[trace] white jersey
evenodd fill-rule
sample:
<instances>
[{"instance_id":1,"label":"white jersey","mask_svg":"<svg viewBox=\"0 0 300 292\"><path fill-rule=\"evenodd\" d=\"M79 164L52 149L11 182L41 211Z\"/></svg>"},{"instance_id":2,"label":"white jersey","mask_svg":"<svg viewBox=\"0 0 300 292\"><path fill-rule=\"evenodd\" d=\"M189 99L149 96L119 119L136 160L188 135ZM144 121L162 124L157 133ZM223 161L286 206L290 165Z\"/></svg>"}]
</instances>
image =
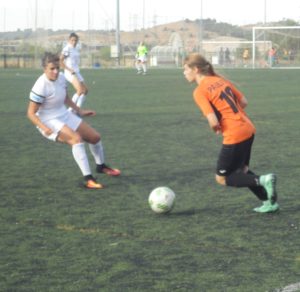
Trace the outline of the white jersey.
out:
<instances>
[{"instance_id":1,"label":"white jersey","mask_svg":"<svg viewBox=\"0 0 300 292\"><path fill-rule=\"evenodd\" d=\"M58 80L52 81L47 78L45 74L43 74L38 78L33 87L30 93L30 100L40 104L40 107L37 113L42 122L55 118L63 116L67 112L67 108L65 104L65 100L67 95L67 82L63 74L59 72Z\"/></svg>"},{"instance_id":2,"label":"white jersey","mask_svg":"<svg viewBox=\"0 0 300 292\"><path fill-rule=\"evenodd\" d=\"M69 44L68 44L63 48L62 53L63 57L64 55L64 61L66 66L74 70L76 73L79 72L80 57L80 53L77 47L73 47Z\"/></svg>"}]
</instances>

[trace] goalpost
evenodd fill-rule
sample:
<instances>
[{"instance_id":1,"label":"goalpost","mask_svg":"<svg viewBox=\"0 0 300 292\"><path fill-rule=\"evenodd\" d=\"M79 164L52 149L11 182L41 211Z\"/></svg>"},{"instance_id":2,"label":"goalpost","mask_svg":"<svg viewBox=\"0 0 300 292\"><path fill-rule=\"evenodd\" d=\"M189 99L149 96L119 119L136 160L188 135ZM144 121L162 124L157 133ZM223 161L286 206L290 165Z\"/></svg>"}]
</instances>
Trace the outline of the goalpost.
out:
<instances>
[{"instance_id":1,"label":"goalpost","mask_svg":"<svg viewBox=\"0 0 300 292\"><path fill-rule=\"evenodd\" d=\"M280 69L289 68L300 69L300 26L288 26L266 27L261 26L257 27L252 27L252 68L265 68ZM263 47L257 45L262 42L264 43Z\"/></svg>"}]
</instances>

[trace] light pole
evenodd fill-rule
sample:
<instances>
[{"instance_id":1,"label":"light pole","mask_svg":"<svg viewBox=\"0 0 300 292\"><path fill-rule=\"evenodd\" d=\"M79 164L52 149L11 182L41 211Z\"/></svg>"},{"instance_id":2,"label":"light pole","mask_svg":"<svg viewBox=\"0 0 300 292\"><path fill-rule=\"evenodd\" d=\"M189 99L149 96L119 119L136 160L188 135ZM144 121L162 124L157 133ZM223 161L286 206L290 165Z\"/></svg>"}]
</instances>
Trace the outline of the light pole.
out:
<instances>
[{"instance_id":1,"label":"light pole","mask_svg":"<svg viewBox=\"0 0 300 292\"><path fill-rule=\"evenodd\" d=\"M264 25L266 25L267 15L267 0L264 0Z\"/></svg>"},{"instance_id":2,"label":"light pole","mask_svg":"<svg viewBox=\"0 0 300 292\"><path fill-rule=\"evenodd\" d=\"M38 0L35 0L35 19L34 24L35 36L35 40L34 57L34 67L37 68L38 66L37 58L38 56L38 52L37 48L38 42L38 33L37 29L38 23Z\"/></svg>"},{"instance_id":3,"label":"light pole","mask_svg":"<svg viewBox=\"0 0 300 292\"><path fill-rule=\"evenodd\" d=\"M199 31L199 53L203 53L202 52L203 47L202 49L203 37L203 0L201 0L200 3L200 7L201 11L200 14Z\"/></svg>"},{"instance_id":4,"label":"light pole","mask_svg":"<svg viewBox=\"0 0 300 292\"><path fill-rule=\"evenodd\" d=\"M116 63L118 67L120 64L120 13L119 0L116 0Z\"/></svg>"},{"instance_id":5,"label":"light pole","mask_svg":"<svg viewBox=\"0 0 300 292\"><path fill-rule=\"evenodd\" d=\"M142 27L144 31L145 28L145 0L143 0L143 22Z\"/></svg>"},{"instance_id":6,"label":"light pole","mask_svg":"<svg viewBox=\"0 0 300 292\"><path fill-rule=\"evenodd\" d=\"M90 10L90 0L88 0L88 64L89 62L88 66L91 67L92 67L92 63L91 50L91 22L90 17L91 19Z\"/></svg>"}]
</instances>

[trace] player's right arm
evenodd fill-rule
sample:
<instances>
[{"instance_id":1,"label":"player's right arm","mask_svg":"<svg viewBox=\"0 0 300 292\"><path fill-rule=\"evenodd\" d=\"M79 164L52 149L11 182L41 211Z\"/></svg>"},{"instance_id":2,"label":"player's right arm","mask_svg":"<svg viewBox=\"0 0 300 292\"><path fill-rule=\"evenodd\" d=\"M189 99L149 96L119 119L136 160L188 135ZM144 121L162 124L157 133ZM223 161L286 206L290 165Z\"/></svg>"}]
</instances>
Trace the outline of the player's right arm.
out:
<instances>
[{"instance_id":1,"label":"player's right arm","mask_svg":"<svg viewBox=\"0 0 300 292\"><path fill-rule=\"evenodd\" d=\"M220 134L222 133L221 128L221 126L216 115L214 114L216 113L209 113L206 117L208 121L210 127L216 134Z\"/></svg>"},{"instance_id":2,"label":"player's right arm","mask_svg":"<svg viewBox=\"0 0 300 292\"><path fill-rule=\"evenodd\" d=\"M27 116L30 121L36 126L42 130L48 136L52 134L53 132L51 129L44 125L36 114L39 109L40 106L41 105L35 102L31 101L30 100L27 111Z\"/></svg>"},{"instance_id":3,"label":"player's right arm","mask_svg":"<svg viewBox=\"0 0 300 292\"><path fill-rule=\"evenodd\" d=\"M71 74L75 74L75 71L71 68L68 67L65 63L65 59L69 57L69 51L67 49L63 49L63 50L60 56L60 67L63 69L70 71Z\"/></svg>"},{"instance_id":4,"label":"player's right arm","mask_svg":"<svg viewBox=\"0 0 300 292\"><path fill-rule=\"evenodd\" d=\"M194 100L198 106L201 110L204 116L207 118L209 126L216 134L220 134L222 133L221 128L221 126L217 116L209 101L198 87L194 92Z\"/></svg>"},{"instance_id":5,"label":"player's right arm","mask_svg":"<svg viewBox=\"0 0 300 292\"><path fill-rule=\"evenodd\" d=\"M41 122L41 120L37 114L38 111L45 100L45 95L44 78L41 76L35 83L29 95L29 102L27 110L27 116L30 121L48 136L52 134L54 132Z\"/></svg>"},{"instance_id":6,"label":"player's right arm","mask_svg":"<svg viewBox=\"0 0 300 292\"><path fill-rule=\"evenodd\" d=\"M65 64L64 59L65 61L65 57L62 53L60 56L60 67L63 69L65 69Z\"/></svg>"}]
</instances>

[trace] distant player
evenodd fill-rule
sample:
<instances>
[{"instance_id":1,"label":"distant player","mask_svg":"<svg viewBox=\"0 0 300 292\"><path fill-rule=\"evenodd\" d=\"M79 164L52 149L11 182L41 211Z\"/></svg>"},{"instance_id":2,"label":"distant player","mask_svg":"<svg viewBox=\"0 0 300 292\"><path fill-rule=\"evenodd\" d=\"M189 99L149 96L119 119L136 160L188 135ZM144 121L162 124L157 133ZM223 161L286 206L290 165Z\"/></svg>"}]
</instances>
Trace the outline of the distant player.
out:
<instances>
[{"instance_id":1,"label":"distant player","mask_svg":"<svg viewBox=\"0 0 300 292\"><path fill-rule=\"evenodd\" d=\"M259 176L250 171L249 166L252 145L256 129L246 114L244 110L247 105L247 100L241 92L237 90L233 84L215 73L211 64L202 56L198 54L191 54L184 60L184 75L188 82L197 82L197 86L193 93L194 99L208 121L209 125L215 133L223 135L223 144L218 159L216 173L216 181L222 185L236 187L247 187L263 202L262 206L255 208L254 211L262 213L273 212L280 208L277 202L276 185L276 177L273 173Z\"/></svg>"},{"instance_id":2,"label":"distant player","mask_svg":"<svg viewBox=\"0 0 300 292\"><path fill-rule=\"evenodd\" d=\"M250 53L249 55L249 49L245 48L247 49L244 49L242 57L243 57L243 63L244 67L248 67L247 66L249 62Z\"/></svg>"},{"instance_id":3,"label":"distant player","mask_svg":"<svg viewBox=\"0 0 300 292\"><path fill-rule=\"evenodd\" d=\"M135 65L137 70L137 74L141 74L142 72L145 76L147 72L147 58L148 50L144 42L140 42L140 43L137 49L136 56L136 60Z\"/></svg>"},{"instance_id":4,"label":"distant player","mask_svg":"<svg viewBox=\"0 0 300 292\"><path fill-rule=\"evenodd\" d=\"M66 80L63 74L59 72L59 56L51 53L46 53L42 62L44 72L36 81L30 93L30 99L27 111L27 115L30 120L37 128L43 136L52 141L68 144L71 148L74 159L79 167L85 180L85 187L91 189L99 189L103 188L103 184L97 183L92 175L86 151L84 142L88 143L91 152L94 158L96 165L96 171L99 173L104 173L108 175L115 176L120 175L120 170L108 167L104 162L104 152L99 133L78 116L92 116L96 114L93 110L85 110L79 107L68 97ZM68 111L66 105L72 108L78 115L74 114L72 111Z\"/></svg>"},{"instance_id":5,"label":"distant player","mask_svg":"<svg viewBox=\"0 0 300 292\"><path fill-rule=\"evenodd\" d=\"M60 66L64 69L64 73L67 80L72 84L76 91L72 98L73 102L79 107L81 107L85 100L88 92L88 89L80 72L79 63L80 65L80 53L78 47L79 36L75 33L71 33L69 36L67 45L63 49L60 58Z\"/></svg>"}]
</instances>

